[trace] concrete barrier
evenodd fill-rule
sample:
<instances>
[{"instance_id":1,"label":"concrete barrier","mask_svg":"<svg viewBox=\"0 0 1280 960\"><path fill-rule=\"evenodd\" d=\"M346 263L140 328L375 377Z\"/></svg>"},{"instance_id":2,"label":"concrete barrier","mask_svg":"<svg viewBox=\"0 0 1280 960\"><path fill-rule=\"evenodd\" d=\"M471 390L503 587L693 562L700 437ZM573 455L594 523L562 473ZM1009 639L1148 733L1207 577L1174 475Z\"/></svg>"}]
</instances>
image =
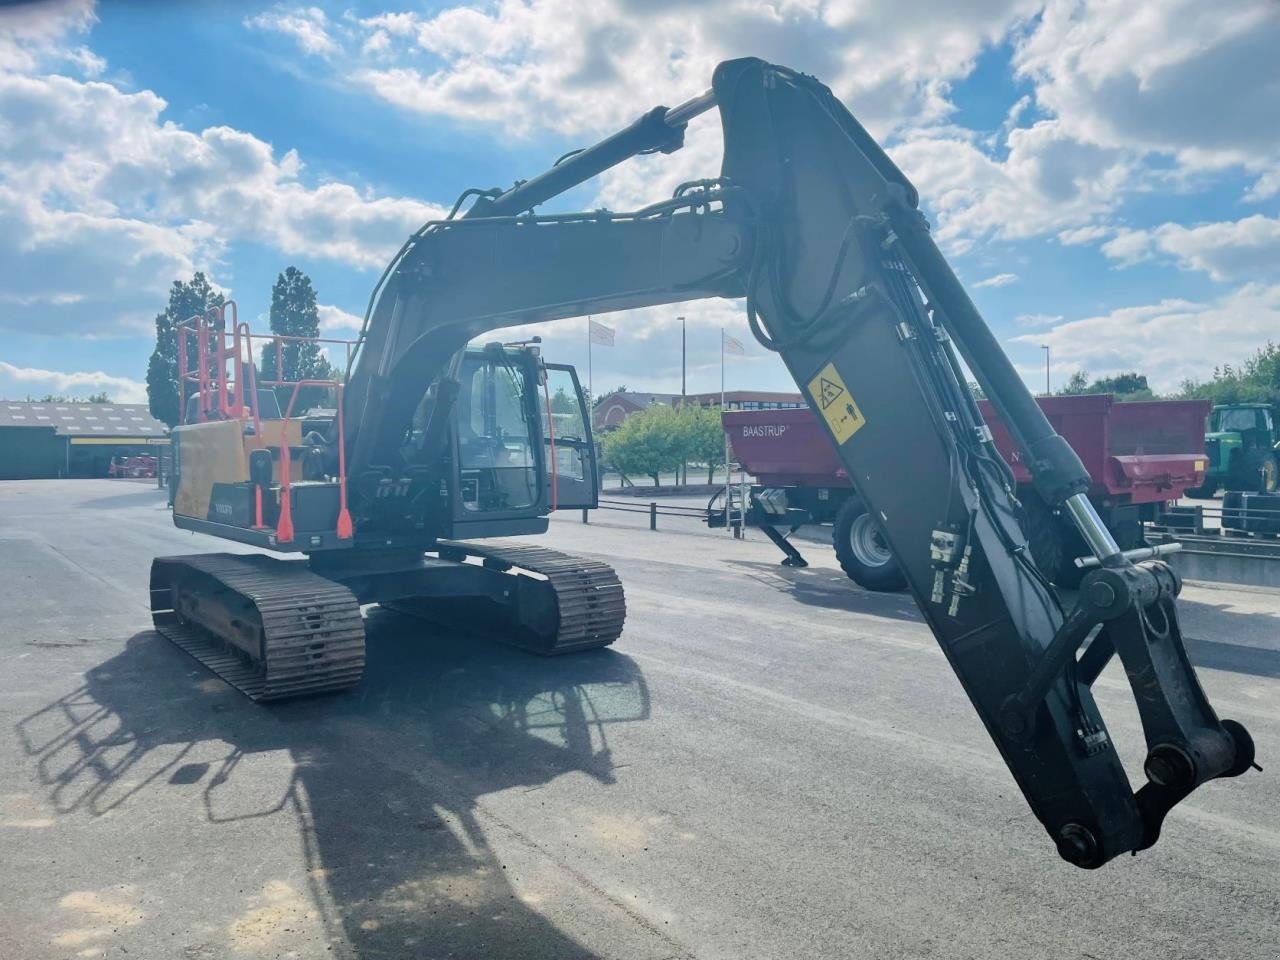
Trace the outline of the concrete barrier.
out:
<instances>
[{"instance_id":1,"label":"concrete barrier","mask_svg":"<svg viewBox=\"0 0 1280 960\"><path fill-rule=\"evenodd\" d=\"M1184 549L1165 558L1183 579L1262 587L1280 587L1280 540L1255 538L1215 536L1184 536L1176 538L1170 537L1160 539L1179 539ZM792 536L795 540L831 545L832 528L828 525L803 525Z\"/></svg>"}]
</instances>

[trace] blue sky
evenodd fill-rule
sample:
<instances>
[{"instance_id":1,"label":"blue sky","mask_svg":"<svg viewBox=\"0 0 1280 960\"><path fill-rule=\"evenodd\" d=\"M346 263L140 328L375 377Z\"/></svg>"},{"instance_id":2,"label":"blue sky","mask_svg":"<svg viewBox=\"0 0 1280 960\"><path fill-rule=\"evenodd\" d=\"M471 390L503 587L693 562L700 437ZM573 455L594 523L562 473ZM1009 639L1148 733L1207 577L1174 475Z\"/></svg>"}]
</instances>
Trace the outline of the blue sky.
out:
<instances>
[{"instance_id":1,"label":"blue sky","mask_svg":"<svg viewBox=\"0 0 1280 960\"><path fill-rule=\"evenodd\" d=\"M407 234L471 186L505 185L538 172L559 154L607 134L658 103L673 104L705 88L716 61L757 54L820 76L882 141L919 188L938 240L1029 382L1043 384L1043 343L1051 344L1055 382L1082 368L1095 375L1138 368L1163 390L1245 356L1280 330L1280 13L1268 0L1142 4L992 0L944 5L917 0L500 0L475 4L54 2L0 5L0 396L107 390L121 400L139 399L154 317L172 280L201 268L263 328L271 281L289 264L313 276L329 332L350 331L383 265ZM730 387L789 388L781 364L750 340L738 303L706 301L600 318L618 330L618 347L594 351L596 388L679 389L681 314L689 319L689 389L718 389L720 326L747 344L748 356L730 364ZM665 197L680 180L718 173L718 125L705 116L674 156L638 159L556 202L559 207L623 209ZM549 356L586 367L585 321L569 321L542 332Z\"/></svg>"}]
</instances>

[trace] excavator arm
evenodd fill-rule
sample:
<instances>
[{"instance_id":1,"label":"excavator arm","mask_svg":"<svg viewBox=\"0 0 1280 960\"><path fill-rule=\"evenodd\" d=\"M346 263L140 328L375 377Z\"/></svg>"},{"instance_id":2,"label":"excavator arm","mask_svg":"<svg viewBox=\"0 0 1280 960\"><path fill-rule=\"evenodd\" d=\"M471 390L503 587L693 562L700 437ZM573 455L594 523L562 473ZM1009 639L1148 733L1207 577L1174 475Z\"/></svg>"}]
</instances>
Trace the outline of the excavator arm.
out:
<instances>
[{"instance_id":1,"label":"excavator arm","mask_svg":"<svg viewBox=\"0 0 1280 960\"><path fill-rule=\"evenodd\" d=\"M1123 555L1084 497L1090 477L1068 444L1054 433L931 238L913 186L826 87L804 75L751 58L720 64L709 92L673 110L658 107L629 128L507 191L480 191L466 215L427 225L409 240L376 289L346 397L351 470L393 471L409 418L431 384L446 398L452 359L467 341L490 329L705 297L742 298L755 336L780 355L819 417L859 493L882 526L920 609L1022 791L1064 858L1084 868L1154 844L1166 813L1198 785L1212 778L1238 775L1253 765L1254 747L1243 725L1216 717L1187 658L1177 620L1178 579L1166 563ZM688 120L718 106L726 145L720 177L682 186L674 198L635 213L534 216L532 208L637 153L678 150ZM1092 551L1091 570L1069 609L1030 559L1012 478L974 404L961 358L1009 427L1045 501L1070 514ZM1130 680L1146 735L1145 784L1133 789L1092 695L1092 683L1117 653Z\"/></svg>"}]
</instances>

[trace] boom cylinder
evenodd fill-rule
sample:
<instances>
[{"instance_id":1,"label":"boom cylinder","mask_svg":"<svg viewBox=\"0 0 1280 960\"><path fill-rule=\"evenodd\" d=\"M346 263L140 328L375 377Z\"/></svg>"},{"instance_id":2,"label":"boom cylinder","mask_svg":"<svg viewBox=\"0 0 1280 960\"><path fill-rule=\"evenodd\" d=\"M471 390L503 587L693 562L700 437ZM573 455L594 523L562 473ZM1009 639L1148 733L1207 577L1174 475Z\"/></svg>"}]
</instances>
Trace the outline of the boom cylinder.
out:
<instances>
[{"instance_id":1,"label":"boom cylinder","mask_svg":"<svg viewBox=\"0 0 1280 960\"><path fill-rule=\"evenodd\" d=\"M496 198L481 196L467 213L467 217L494 217L520 214L640 153L653 152L671 153L683 146L684 129L688 121L715 106L715 94L709 90L673 108L659 106L648 112L628 127L594 145L566 157L543 173L510 189Z\"/></svg>"}]
</instances>

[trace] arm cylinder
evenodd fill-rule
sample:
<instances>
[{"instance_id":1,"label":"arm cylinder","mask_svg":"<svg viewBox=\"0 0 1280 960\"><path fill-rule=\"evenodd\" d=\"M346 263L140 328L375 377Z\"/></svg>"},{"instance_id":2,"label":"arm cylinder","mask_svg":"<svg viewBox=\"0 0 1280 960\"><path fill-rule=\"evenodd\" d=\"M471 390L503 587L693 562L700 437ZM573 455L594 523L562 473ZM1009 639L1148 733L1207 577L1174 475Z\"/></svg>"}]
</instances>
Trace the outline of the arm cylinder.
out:
<instances>
[{"instance_id":1,"label":"arm cylinder","mask_svg":"<svg viewBox=\"0 0 1280 960\"><path fill-rule=\"evenodd\" d=\"M1056 433L932 239L923 216L903 200L886 207L903 252L928 299L951 334L970 368L1011 434L1025 454L1034 485L1047 504L1056 505L1088 490L1092 479L1077 454L1061 436ZM1072 510L1072 516L1091 544L1098 538L1111 539L1095 513ZM1098 533L1091 520L1097 520Z\"/></svg>"}]
</instances>

